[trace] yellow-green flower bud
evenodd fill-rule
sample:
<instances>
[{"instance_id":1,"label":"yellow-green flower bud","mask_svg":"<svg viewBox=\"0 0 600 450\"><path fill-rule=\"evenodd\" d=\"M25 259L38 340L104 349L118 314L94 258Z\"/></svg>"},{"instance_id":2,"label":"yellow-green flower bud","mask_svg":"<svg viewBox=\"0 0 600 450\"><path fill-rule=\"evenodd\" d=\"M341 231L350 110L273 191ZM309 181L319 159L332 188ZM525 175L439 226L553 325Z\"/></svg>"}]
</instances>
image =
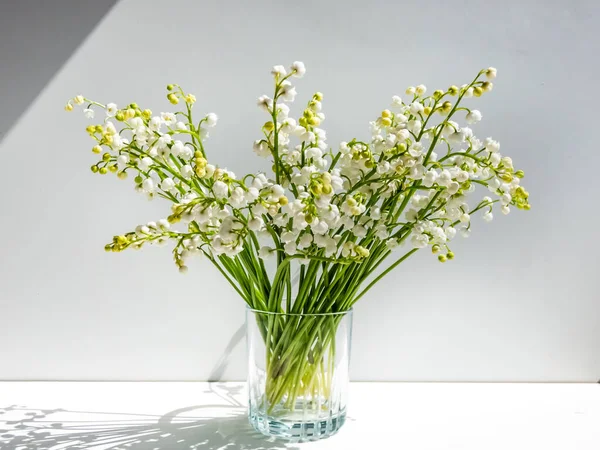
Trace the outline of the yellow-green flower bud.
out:
<instances>
[{"instance_id":1,"label":"yellow-green flower bud","mask_svg":"<svg viewBox=\"0 0 600 450\"><path fill-rule=\"evenodd\" d=\"M319 183L315 183L311 185L310 189L312 193L313 194L318 196L319 195L322 193L321 185Z\"/></svg>"},{"instance_id":2,"label":"yellow-green flower bud","mask_svg":"<svg viewBox=\"0 0 600 450\"><path fill-rule=\"evenodd\" d=\"M320 125L321 121L319 117L314 116L309 119L309 121L310 125L315 126L316 126Z\"/></svg>"},{"instance_id":3,"label":"yellow-green flower bud","mask_svg":"<svg viewBox=\"0 0 600 450\"><path fill-rule=\"evenodd\" d=\"M74 109L73 105L69 102L65 105L65 108L64 106L65 111L69 112L73 110Z\"/></svg>"},{"instance_id":4,"label":"yellow-green flower bud","mask_svg":"<svg viewBox=\"0 0 600 450\"><path fill-rule=\"evenodd\" d=\"M455 256L453 252L449 251L446 255L447 259L450 260L454 259L454 255Z\"/></svg>"},{"instance_id":5,"label":"yellow-green flower bud","mask_svg":"<svg viewBox=\"0 0 600 450\"><path fill-rule=\"evenodd\" d=\"M179 103L179 99L177 97L174 93L171 93L167 95L167 100L168 98L169 102L175 105Z\"/></svg>"},{"instance_id":6,"label":"yellow-green flower bud","mask_svg":"<svg viewBox=\"0 0 600 450\"><path fill-rule=\"evenodd\" d=\"M108 167L108 170L112 173L118 172L117 171L118 169L116 165L112 165Z\"/></svg>"},{"instance_id":7,"label":"yellow-green flower bud","mask_svg":"<svg viewBox=\"0 0 600 450\"><path fill-rule=\"evenodd\" d=\"M484 92L482 88L479 86L475 86L473 90L473 95L476 97L480 97L483 93Z\"/></svg>"},{"instance_id":8,"label":"yellow-green flower bud","mask_svg":"<svg viewBox=\"0 0 600 450\"><path fill-rule=\"evenodd\" d=\"M102 125L96 125L95 128L95 132L98 133L103 133L103 129Z\"/></svg>"},{"instance_id":9,"label":"yellow-green flower bud","mask_svg":"<svg viewBox=\"0 0 600 450\"><path fill-rule=\"evenodd\" d=\"M136 112L134 109L130 108L125 111L125 115L126 119L130 119L136 116Z\"/></svg>"},{"instance_id":10,"label":"yellow-green flower bud","mask_svg":"<svg viewBox=\"0 0 600 450\"><path fill-rule=\"evenodd\" d=\"M524 171L520 170L516 171L518 172L515 172L515 176L521 179L522 178L524 178L525 174L524 175Z\"/></svg>"},{"instance_id":11,"label":"yellow-green flower bud","mask_svg":"<svg viewBox=\"0 0 600 450\"><path fill-rule=\"evenodd\" d=\"M355 251L360 257L365 258L369 256L370 252L368 249L362 246L359 245L354 248Z\"/></svg>"},{"instance_id":12,"label":"yellow-green flower bud","mask_svg":"<svg viewBox=\"0 0 600 450\"><path fill-rule=\"evenodd\" d=\"M93 135L96 131L96 127L94 125L90 125L86 127L86 131L91 135Z\"/></svg>"},{"instance_id":13,"label":"yellow-green flower bud","mask_svg":"<svg viewBox=\"0 0 600 450\"><path fill-rule=\"evenodd\" d=\"M284 206L288 204L288 198L284 196L282 196L278 199L278 203L282 206Z\"/></svg>"},{"instance_id":14,"label":"yellow-green flower bud","mask_svg":"<svg viewBox=\"0 0 600 450\"><path fill-rule=\"evenodd\" d=\"M449 113L452 109L452 103L448 101L445 101L441 106L441 110L445 113Z\"/></svg>"},{"instance_id":15,"label":"yellow-green flower bud","mask_svg":"<svg viewBox=\"0 0 600 450\"><path fill-rule=\"evenodd\" d=\"M392 122L393 121L389 118L385 117L383 118L382 118L380 122L382 126L387 127L391 126Z\"/></svg>"},{"instance_id":16,"label":"yellow-green flower bud","mask_svg":"<svg viewBox=\"0 0 600 450\"><path fill-rule=\"evenodd\" d=\"M121 111L119 111L115 116L116 120L120 121L124 121L125 119L125 114Z\"/></svg>"},{"instance_id":17,"label":"yellow-green flower bud","mask_svg":"<svg viewBox=\"0 0 600 450\"><path fill-rule=\"evenodd\" d=\"M491 91L493 88L493 83L489 81L486 81L482 83L482 86L481 86L484 91L487 92Z\"/></svg>"},{"instance_id":18,"label":"yellow-green flower bud","mask_svg":"<svg viewBox=\"0 0 600 450\"><path fill-rule=\"evenodd\" d=\"M105 161L109 161L111 156L110 153L107 152L102 155L102 160Z\"/></svg>"},{"instance_id":19,"label":"yellow-green flower bud","mask_svg":"<svg viewBox=\"0 0 600 450\"><path fill-rule=\"evenodd\" d=\"M118 173L117 176L120 179L126 179L128 175L127 172L123 171L122 171Z\"/></svg>"},{"instance_id":20,"label":"yellow-green flower bud","mask_svg":"<svg viewBox=\"0 0 600 450\"><path fill-rule=\"evenodd\" d=\"M439 252L440 250L440 246L438 244L434 244L431 248L432 253L434 253L434 254Z\"/></svg>"},{"instance_id":21,"label":"yellow-green flower bud","mask_svg":"<svg viewBox=\"0 0 600 450\"><path fill-rule=\"evenodd\" d=\"M152 111L149 109L145 109L142 113L142 117L146 120L148 120L150 119L152 115Z\"/></svg>"},{"instance_id":22,"label":"yellow-green flower bud","mask_svg":"<svg viewBox=\"0 0 600 450\"><path fill-rule=\"evenodd\" d=\"M444 93L443 91L438 89L433 92L433 95L434 99L438 100L439 99L444 95Z\"/></svg>"},{"instance_id":23,"label":"yellow-green flower bud","mask_svg":"<svg viewBox=\"0 0 600 450\"><path fill-rule=\"evenodd\" d=\"M191 94L187 94L185 97L185 99L186 103L190 104L194 104L196 102L196 98L195 95Z\"/></svg>"},{"instance_id":24,"label":"yellow-green flower bud","mask_svg":"<svg viewBox=\"0 0 600 450\"><path fill-rule=\"evenodd\" d=\"M438 261L443 263L447 261L447 256L443 254L439 254L441 255L438 255Z\"/></svg>"},{"instance_id":25,"label":"yellow-green flower bud","mask_svg":"<svg viewBox=\"0 0 600 450\"><path fill-rule=\"evenodd\" d=\"M449 95L454 96L458 94L459 90L459 89L457 86L453 85L449 87L448 90Z\"/></svg>"},{"instance_id":26,"label":"yellow-green flower bud","mask_svg":"<svg viewBox=\"0 0 600 450\"><path fill-rule=\"evenodd\" d=\"M305 221L310 224L311 223L313 222L314 218L312 214L308 213L305 216Z\"/></svg>"},{"instance_id":27,"label":"yellow-green flower bud","mask_svg":"<svg viewBox=\"0 0 600 450\"><path fill-rule=\"evenodd\" d=\"M138 109L138 107L137 103L131 103L129 106L130 109Z\"/></svg>"},{"instance_id":28,"label":"yellow-green flower bud","mask_svg":"<svg viewBox=\"0 0 600 450\"><path fill-rule=\"evenodd\" d=\"M331 185L329 184L324 184L322 188L322 193L326 195L327 195L331 194L333 190Z\"/></svg>"},{"instance_id":29,"label":"yellow-green flower bud","mask_svg":"<svg viewBox=\"0 0 600 450\"><path fill-rule=\"evenodd\" d=\"M93 153L98 154L102 152L102 148L98 145L97 145L93 147L92 150Z\"/></svg>"},{"instance_id":30,"label":"yellow-green flower bud","mask_svg":"<svg viewBox=\"0 0 600 450\"><path fill-rule=\"evenodd\" d=\"M92 167L90 168L93 173L97 173L98 171L98 167L96 165L92 165L94 166L90 166Z\"/></svg>"},{"instance_id":31,"label":"yellow-green flower bud","mask_svg":"<svg viewBox=\"0 0 600 450\"><path fill-rule=\"evenodd\" d=\"M323 99L323 94L320 92L316 92L313 97L314 99L318 101L322 101Z\"/></svg>"},{"instance_id":32,"label":"yellow-green flower bud","mask_svg":"<svg viewBox=\"0 0 600 450\"><path fill-rule=\"evenodd\" d=\"M143 182L143 178L139 175L134 178L134 182L137 184L141 184Z\"/></svg>"},{"instance_id":33,"label":"yellow-green flower bud","mask_svg":"<svg viewBox=\"0 0 600 450\"><path fill-rule=\"evenodd\" d=\"M423 111L424 115L429 116L431 114L432 108L428 106L426 107L425 107Z\"/></svg>"},{"instance_id":34,"label":"yellow-green flower bud","mask_svg":"<svg viewBox=\"0 0 600 450\"><path fill-rule=\"evenodd\" d=\"M392 112L386 109L387 110L382 111L381 116L383 118L388 118L392 117Z\"/></svg>"},{"instance_id":35,"label":"yellow-green flower bud","mask_svg":"<svg viewBox=\"0 0 600 450\"><path fill-rule=\"evenodd\" d=\"M166 88L167 88L168 91L172 91L174 89L174 85L172 84L168 84Z\"/></svg>"},{"instance_id":36,"label":"yellow-green flower bud","mask_svg":"<svg viewBox=\"0 0 600 450\"><path fill-rule=\"evenodd\" d=\"M99 169L99 173L103 175L107 173L107 171L106 167L103 167Z\"/></svg>"},{"instance_id":37,"label":"yellow-green flower bud","mask_svg":"<svg viewBox=\"0 0 600 450\"><path fill-rule=\"evenodd\" d=\"M263 125L263 129L268 132L272 131L274 129L274 125L272 121L268 121Z\"/></svg>"}]
</instances>

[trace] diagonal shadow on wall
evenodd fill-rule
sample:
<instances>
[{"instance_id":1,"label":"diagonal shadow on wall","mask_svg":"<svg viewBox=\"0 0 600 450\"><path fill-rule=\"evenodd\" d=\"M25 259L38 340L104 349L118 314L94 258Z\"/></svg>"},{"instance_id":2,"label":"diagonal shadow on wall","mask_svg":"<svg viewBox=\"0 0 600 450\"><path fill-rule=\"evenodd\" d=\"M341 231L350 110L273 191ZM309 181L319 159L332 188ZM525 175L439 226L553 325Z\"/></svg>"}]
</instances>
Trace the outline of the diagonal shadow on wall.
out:
<instances>
[{"instance_id":1,"label":"diagonal shadow on wall","mask_svg":"<svg viewBox=\"0 0 600 450\"><path fill-rule=\"evenodd\" d=\"M0 108L0 143L20 117L48 83L118 0L2 0L0 4L0 96L2 108Z\"/></svg>"}]
</instances>

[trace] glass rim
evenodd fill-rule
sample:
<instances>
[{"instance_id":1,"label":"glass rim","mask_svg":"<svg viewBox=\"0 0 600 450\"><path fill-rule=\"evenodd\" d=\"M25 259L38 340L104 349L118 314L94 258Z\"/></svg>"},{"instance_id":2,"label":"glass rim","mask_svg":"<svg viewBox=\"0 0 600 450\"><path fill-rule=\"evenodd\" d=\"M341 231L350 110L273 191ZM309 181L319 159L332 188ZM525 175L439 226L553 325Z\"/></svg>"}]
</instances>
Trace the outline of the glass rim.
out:
<instances>
[{"instance_id":1,"label":"glass rim","mask_svg":"<svg viewBox=\"0 0 600 450\"><path fill-rule=\"evenodd\" d=\"M252 308L246 304L246 311L251 312L255 314L262 314L278 316L297 316L314 317L337 316L341 316L353 313L353 307L348 310L339 312L312 313L295 313L279 312L265 311Z\"/></svg>"}]
</instances>

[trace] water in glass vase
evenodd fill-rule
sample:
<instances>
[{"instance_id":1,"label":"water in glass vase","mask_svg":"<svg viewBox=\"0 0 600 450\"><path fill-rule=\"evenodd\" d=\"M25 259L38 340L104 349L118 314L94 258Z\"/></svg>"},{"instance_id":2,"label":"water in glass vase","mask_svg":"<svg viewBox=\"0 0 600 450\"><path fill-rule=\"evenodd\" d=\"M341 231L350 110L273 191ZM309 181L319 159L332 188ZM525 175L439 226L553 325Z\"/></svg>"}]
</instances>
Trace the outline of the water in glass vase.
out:
<instances>
[{"instance_id":1,"label":"water in glass vase","mask_svg":"<svg viewBox=\"0 0 600 450\"><path fill-rule=\"evenodd\" d=\"M248 357L249 420L254 428L265 435L296 442L323 439L336 433L345 422L349 375L349 365L352 319L352 311L320 314L295 314L266 312L247 309L246 321Z\"/></svg>"}]
</instances>

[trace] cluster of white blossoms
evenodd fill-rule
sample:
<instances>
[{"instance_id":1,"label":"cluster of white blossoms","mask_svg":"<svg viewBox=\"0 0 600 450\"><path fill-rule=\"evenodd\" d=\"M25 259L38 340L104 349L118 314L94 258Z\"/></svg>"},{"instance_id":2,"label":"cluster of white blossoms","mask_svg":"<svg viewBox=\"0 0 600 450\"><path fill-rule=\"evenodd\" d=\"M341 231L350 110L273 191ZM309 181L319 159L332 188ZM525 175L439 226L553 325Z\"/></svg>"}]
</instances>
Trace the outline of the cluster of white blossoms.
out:
<instances>
[{"instance_id":1,"label":"cluster of white blossoms","mask_svg":"<svg viewBox=\"0 0 600 450\"><path fill-rule=\"evenodd\" d=\"M121 108L112 103L105 105L77 96L67 103L67 111L80 104L87 118L93 119L98 109L103 110L101 124L86 127L95 144L91 150L101 158L91 169L100 174L112 172L122 179L131 174L137 190L149 198L162 197L174 203L167 218L138 227L132 232L117 236L105 247L109 252L141 247L145 244L174 241L174 258L181 271L187 271L186 260L194 254L205 254L225 272L235 274L235 267L250 269L272 254L281 262L290 256L305 264L311 260L344 264L363 263L372 269L394 249L406 244L414 249L430 247L441 262L455 257L449 246L456 234L469 235L473 213L482 210L484 220L492 221L494 206L507 215L513 207L529 210L528 193L520 184L523 172L514 169L512 159L500 153L500 144L492 138L478 139L469 126L482 120L481 112L459 105L464 98L478 97L492 90L496 69L483 69L471 83L435 91L429 96L424 85L407 88L405 97L393 96L391 105L370 123L371 138L367 143L354 139L340 144L337 152L330 149L324 128L323 95L315 92L298 118L291 117L290 106L297 94L292 81L305 75L305 65L296 61L289 69L276 65L272 70L275 88L272 97L262 95L257 104L266 116L261 135L253 144L255 154L273 160L273 175L249 174L241 177L212 163L205 151L205 142L218 119L212 112L194 123L191 110L196 98L176 85L167 86L170 104L183 103L185 110L156 114L133 103ZM479 192L490 195L470 201Z\"/></svg>"}]
</instances>

